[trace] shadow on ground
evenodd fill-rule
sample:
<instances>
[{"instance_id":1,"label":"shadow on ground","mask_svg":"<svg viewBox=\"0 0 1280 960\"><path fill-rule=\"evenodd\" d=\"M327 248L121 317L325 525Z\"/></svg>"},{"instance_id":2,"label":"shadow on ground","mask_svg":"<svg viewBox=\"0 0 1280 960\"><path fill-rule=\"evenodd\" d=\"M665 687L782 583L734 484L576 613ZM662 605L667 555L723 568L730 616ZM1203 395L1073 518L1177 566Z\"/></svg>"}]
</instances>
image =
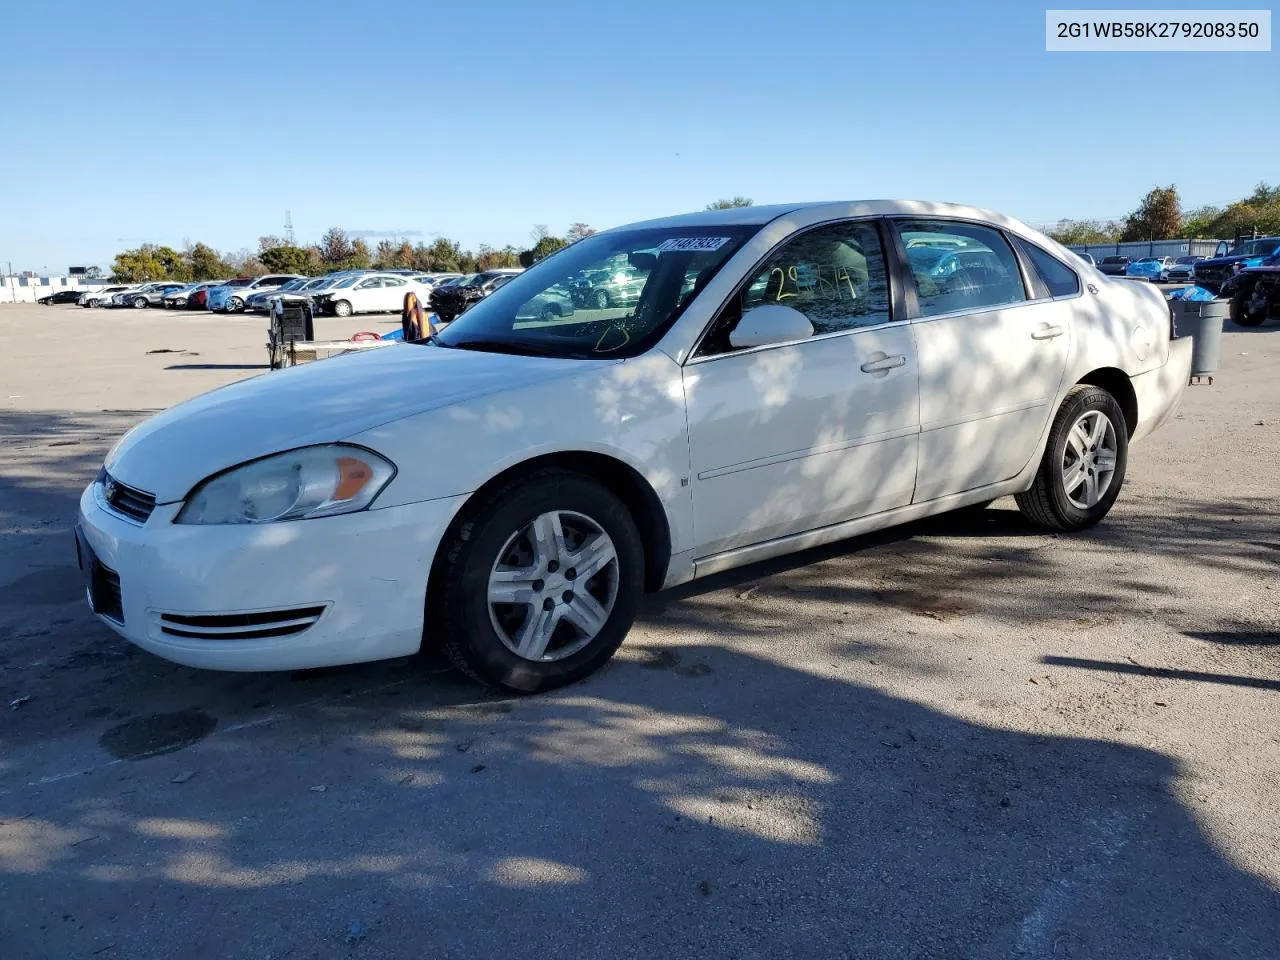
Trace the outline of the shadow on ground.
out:
<instances>
[{"instance_id":1,"label":"shadow on ground","mask_svg":"<svg viewBox=\"0 0 1280 960\"><path fill-rule=\"evenodd\" d=\"M840 678L801 671L716 646L634 650L596 679L559 695L515 702L487 701L450 679L419 678L396 688L353 694L250 731L228 732L193 749L91 775L75 802L57 807L32 797L0 799L0 866L6 892L0 926L12 956L73 956L110 944L119 956L341 956L359 942L379 956L444 956L991 957L1275 957L1280 930L1277 892L1224 859L1174 792L1177 766L1157 753L1094 740L1034 736L972 724Z\"/></svg>"}]
</instances>

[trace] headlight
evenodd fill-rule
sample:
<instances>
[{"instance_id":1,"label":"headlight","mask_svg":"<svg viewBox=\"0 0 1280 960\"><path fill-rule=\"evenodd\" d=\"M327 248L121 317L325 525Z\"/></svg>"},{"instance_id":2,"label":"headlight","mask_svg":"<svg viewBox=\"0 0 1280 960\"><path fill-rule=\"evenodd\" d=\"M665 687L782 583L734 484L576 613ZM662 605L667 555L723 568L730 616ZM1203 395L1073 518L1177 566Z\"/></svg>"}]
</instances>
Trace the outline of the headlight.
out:
<instances>
[{"instance_id":1,"label":"headlight","mask_svg":"<svg viewBox=\"0 0 1280 960\"><path fill-rule=\"evenodd\" d=\"M296 449L245 464L203 481L188 498L175 522L186 524L224 524L263 523L335 515L359 511L368 507L396 473L392 463L365 448L340 443Z\"/></svg>"}]
</instances>

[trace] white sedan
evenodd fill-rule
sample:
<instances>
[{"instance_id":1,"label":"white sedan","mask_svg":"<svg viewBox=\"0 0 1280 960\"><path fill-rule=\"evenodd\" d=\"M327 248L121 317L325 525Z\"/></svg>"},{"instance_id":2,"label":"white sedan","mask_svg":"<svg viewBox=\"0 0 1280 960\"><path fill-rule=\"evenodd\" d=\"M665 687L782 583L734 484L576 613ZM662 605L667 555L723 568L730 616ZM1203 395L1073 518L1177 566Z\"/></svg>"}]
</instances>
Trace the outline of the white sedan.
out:
<instances>
[{"instance_id":1,"label":"white sedan","mask_svg":"<svg viewBox=\"0 0 1280 960\"><path fill-rule=\"evenodd\" d=\"M418 282L415 278L393 273L363 273L343 278L335 284L315 294L312 298L316 313L329 313L339 317L347 317L357 313L397 312L402 309L406 292L414 291L424 303L430 291L429 285Z\"/></svg>"},{"instance_id":2,"label":"white sedan","mask_svg":"<svg viewBox=\"0 0 1280 960\"><path fill-rule=\"evenodd\" d=\"M1104 276L1028 226L997 214L940 203L875 201L704 212L598 232L519 275L428 342L392 346L241 381L156 415L120 440L81 499L76 541L93 610L124 637L157 654L193 666L243 671L314 667L402 656L438 643L468 675L511 690L536 691L580 679L608 661L631 627L640 595L736 566L1013 494L1029 522L1054 530L1075 531L1101 521L1121 491L1128 447L1173 415L1189 377L1190 340L1170 340L1169 311L1156 289ZM645 283L636 303L548 318L526 307L622 258Z\"/></svg>"}]
</instances>

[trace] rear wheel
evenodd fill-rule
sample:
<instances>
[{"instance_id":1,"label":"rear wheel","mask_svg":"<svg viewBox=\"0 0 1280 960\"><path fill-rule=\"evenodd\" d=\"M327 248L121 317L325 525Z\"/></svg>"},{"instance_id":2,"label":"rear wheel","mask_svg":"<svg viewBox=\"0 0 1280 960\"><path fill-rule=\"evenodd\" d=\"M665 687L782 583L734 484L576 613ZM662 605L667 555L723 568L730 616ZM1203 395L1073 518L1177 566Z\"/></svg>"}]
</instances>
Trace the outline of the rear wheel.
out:
<instances>
[{"instance_id":1,"label":"rear wheel","mask_svg":"<svg viewBox=\"0 0 1280 960\"><path fill-rule=\"evenodd\" d=\"M559 470L546 470L514 481L473 504L442 545L433 585L433 620L441 625L443 645L456 668L484 683L526 694L575 682L595 671L613 655L632 624L643 585L643 548L629 511L610 491L584 476Z\"/></svg>"},{"instance_id":2,"label":"rear wheel","mask_svg":"<svg viewBox=\"0 0 1280 960\"><path fill-rule=\"evenodd\" d=\"M1097 523L1108 513L1118 496L1124 478L1127 461L1128 431L1122 410L1112 395L1104 389L1090 385L1078 385L1069 391L1054 420L1045 453L1031 489L1015 497L1022 514L1036 524L1055 530L1071 531L1084 529Z\"/></svg>"}]
</instances>

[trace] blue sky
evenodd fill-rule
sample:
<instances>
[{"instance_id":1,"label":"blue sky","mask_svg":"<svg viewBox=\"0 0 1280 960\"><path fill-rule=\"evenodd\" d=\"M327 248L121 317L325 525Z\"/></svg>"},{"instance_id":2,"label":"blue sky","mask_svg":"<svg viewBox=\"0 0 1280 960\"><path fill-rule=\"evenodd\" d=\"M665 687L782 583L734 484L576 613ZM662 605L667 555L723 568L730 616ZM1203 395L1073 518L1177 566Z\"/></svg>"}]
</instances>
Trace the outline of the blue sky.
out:
<instances>
[{"instance_id":1,"label":"blue sky","mask_svg":"<svg viewBox=\"0 0 1280 960\"><path fill-rule=\"evenodd\" d=\"M525 245L535 222L561 232L578 219L599 227L698 208L719 197L742 193L761 203L797 200L914 197L973 203L1034 221L1123 214L1154 184L1176 183L1187 205L1228 201L1279 175L1280 128L1260 114L1280 85L1280 53L1045 53L1043 5L1022 3L705 0L602 2L345 3L95 4L47 0L13 5L4 14L0 85L5 94L0 144L0 263L60 273L68 264L109 264L115 251L147 240L179 246L189 239L235 251L281 229L288 208L300 241L316 240L328 226L427 239L442 233L468 244Z\"/></svg>"}]
</instances>

